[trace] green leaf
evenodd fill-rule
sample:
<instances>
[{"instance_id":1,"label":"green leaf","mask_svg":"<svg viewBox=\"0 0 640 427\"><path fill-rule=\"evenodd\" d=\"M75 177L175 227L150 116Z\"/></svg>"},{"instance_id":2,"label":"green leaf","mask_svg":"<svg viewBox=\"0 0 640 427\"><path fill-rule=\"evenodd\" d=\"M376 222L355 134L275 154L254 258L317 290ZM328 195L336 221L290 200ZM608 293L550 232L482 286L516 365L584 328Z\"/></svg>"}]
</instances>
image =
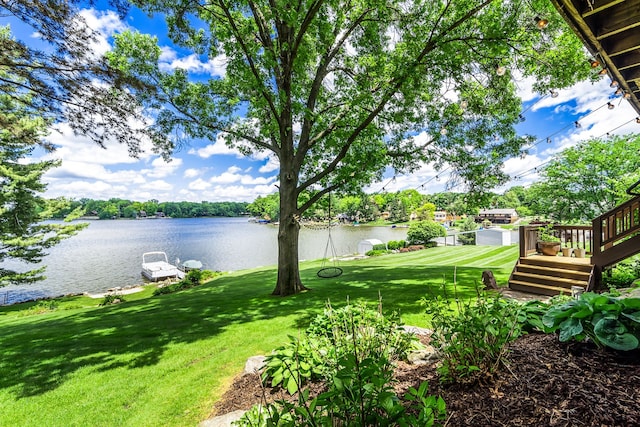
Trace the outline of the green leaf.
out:
<instances>
[{"instance_id":1,"label":"green leaf","mask_svg":"<svg viewBox=\"0 0 640 427\"><path fill-rule=\"evenodd\" d=\"M620 321L612 319L603 319L594 326L594 333L601 343L613 349L627 351L632 350L638 347L639 343L638 339L633 335L627 332L627 328Z\"/></svg>"},{"instance_id":2,"label":"green leaf","mask_svg":"<svg viewBox=\"0 0 640 427\"><path fill-rule=\"evenodd\" d=\"M621 304L627 309L640 309L640 298L624 298L620 299Z\"/></svg>"},{"instance_id":3,"label":"green leaf","mask_svg":"<svg viewBox=\"0 0 640 427\"><path fill-rule=\"evenodd\" d=\"M287 392L292 395L296 392L298 391L298 385L296 381L292 378L291 378L287 381L286 388Z\"/></svg>"},{"instance_id":4,"label":"green leaf","mask_svg":"<svg viewBox=\"0 0 640 427\"><path fill-rule=\"evenodd\" d=\"M558 326L565 319L571 315L575 306L579 303L576 301L570 301L570 302L563 304L559 306L553 306L544 314L542 318L542 322L546 327L550 328L554 328Z\"/></svg>"},{"instance_id":5,"label":"green leaf","mask_svg":"<svg viewBox=\"0 0 640 427\"><path fill-rule=\"evenodd\" d=\"M632 313L624 313L626 312L620 313L624 316L637 323L640 323L640 311L636 311Z\"/></svg>"},{"instance_id":6,"label":"green leaf","mask_svg":"<svg viewBox=\"0 0 640 427\"><path fill-rule=\"evenodd\" d=\"M583 327L582 323L579 319L573 318L568 318L559 325L560 332L559 339L562 343L568 341L575 336L579 334L583 331Z\"/></svg>"}]
</instances>

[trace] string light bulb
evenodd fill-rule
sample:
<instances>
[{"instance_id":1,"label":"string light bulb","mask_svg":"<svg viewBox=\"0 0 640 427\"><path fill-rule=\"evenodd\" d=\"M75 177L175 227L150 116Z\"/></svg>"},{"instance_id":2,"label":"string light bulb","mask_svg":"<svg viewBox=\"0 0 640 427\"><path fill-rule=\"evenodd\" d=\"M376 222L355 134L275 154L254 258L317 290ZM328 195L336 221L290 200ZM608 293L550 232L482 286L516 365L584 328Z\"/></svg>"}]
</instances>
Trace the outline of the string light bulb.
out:
<instances>
[{"instance_id":1,"label":"string light bulb","mask_svg":"<svg viewBox=\"0 0 640 427\"><path fill-rule=\"evenodd\" d=\"M460 103L460 106L462 110L465 110L468 106L468 102L466 100L462 100Z\"/></svg>"},{"instance_id":2,"label":"string light bulb","mask_svg":"<svg viewBox=\"0 0 640 427\"><path fill-rule=\"evenodd\" d=\"M591 68L597 68L600 64L599 60L593 59L589 60L589 61Z\"/></svg>"},{"instance_id":3,"label":"string light bulb","mask_svg":"<svg viewBox=\"0 0 640 427\"><path fill-rule=\"evenodd\" d=\"M505 67L501 65L497 65L496 68L496 73L498 76L502 76L505 75L506 71L506 69Z\"/></svg>"},{"instance_id":4,"label":"string light bulb","mask_svg":"<svg viewBox=\"0 0 640 427\"><path fill-rule=\"evenodd\" d=\"M606 75L608 72L606 68L602 68L598 73L600 75Z\"/></svg>"},{"instance_id":5,"label":"string light bulb","mask_svg":"<svg viewBox=\"0 0 640 427\"><path fill-rule=\"evenodd\" d=\"M636 119L636 123L639 124L640 124L640 117L637 117Z\"/></svg>"},{"instance_id":6,"label":"string light bulb","mask_svg":"<svg viewBox=\"0 0 640 427\"><path fill-rule=\"evenodd\" d=\"M612 80L610 84L610 86L611 88L616 87L620 84L615 80Z\"/></svg>"},{"instance_id":7,"label":"string light bulb","mask_svg":"<svg viewBox=\"0 0 640 427\"><path fill-rule=\"evenodd\" d=\"M523 122L527 119L521 114L520 113L518 117L521 123L522 122Z\"/></svg>"},{"instance_id":8,"label":"string light bulb","mask_svg":"<svg viewBox=\"0 0 640 427\"><path fill-rule=\"evenodd\" d=\"M440 134L444 136L447 135L448 131L445 127L442 127L440 130Z\"/></svg>"},{"instance_id":9,"label":"string light bulb","mask_svg":"<svg viewBox=\"0 0 640 427\"><path fill-rule=\"evenodd\" d=\"M559 92L555 90L550 90L550 96L553 98L557 98L559 96Z\"/></svg>"},{"instance_id":10,"label":"string light bulb","mask_svg":"<svg viewBox=\"0 0 640 427\"><path fill-rule=\"evenodd\" d=\"M535 17L534 20L538 29L542 30L548 27L549 21L546 19L538 17Z\"/></svg>"},{"instance_id":11,"label":"string light bulb","mask_svg":"<svg viewBox=\"0 0 640 427\"><path fill-rule=\"evenodd\" d=\"M621 95L623 93L623 89L620 87L618 87L615 92L615 95Z\"/></svg>"},{"instance_id":12,"label":"string light bulb","mask_svg":"<svg viewBox=\"0 0 640 427\"><path fill-rule=\"evenodd\" d=\"M611 110L615 108L614 104L610 103L612 102L607 102L607 107L610 111Z\"/></svg>"},{"instance_id":13,"label":"string light bulb","mask_svg":"<svg viewBox=\"0 0 640 427\"><path fill-rule=\"evenodd\" d=\"M582 127L580 123L578 122L580 121L575 121L574 124L576 128L580 128Z\"/></svg>"},{"instance_id":14,"label":"string light bulb","mask_svg":"<svg viewBox=\"0 0 640 427\"><path fill-rule=\"evenodd\" d=\"M625 99L629 99L631 96L631 94L630 93L625 91L623 95L624 100Z\"/></svg>"}]
</instances>

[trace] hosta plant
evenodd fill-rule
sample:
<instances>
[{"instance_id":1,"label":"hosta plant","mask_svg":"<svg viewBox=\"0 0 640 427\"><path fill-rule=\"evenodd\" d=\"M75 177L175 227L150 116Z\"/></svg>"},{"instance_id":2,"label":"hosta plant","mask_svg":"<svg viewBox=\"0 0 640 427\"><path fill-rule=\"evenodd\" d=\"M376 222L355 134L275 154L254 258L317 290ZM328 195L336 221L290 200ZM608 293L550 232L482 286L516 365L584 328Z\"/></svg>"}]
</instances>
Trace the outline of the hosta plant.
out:
<instances>
[{"instance_id":1,"label":"hosta plant","mask_svg":"<svg viewBox=\"0 0 640 427\"><path fill-rule=\"evenodd\" d=\"M560 341L565 342L571 340L582 341L588 338L600 348L607 347L617 350L629 351L639 347L640 339L640 298L619 298L604 294L597 294L589 292L581 295L579 299L552 306L542 318L543 325L551 332L558 332Z\"/></svg>"}]
</instances>

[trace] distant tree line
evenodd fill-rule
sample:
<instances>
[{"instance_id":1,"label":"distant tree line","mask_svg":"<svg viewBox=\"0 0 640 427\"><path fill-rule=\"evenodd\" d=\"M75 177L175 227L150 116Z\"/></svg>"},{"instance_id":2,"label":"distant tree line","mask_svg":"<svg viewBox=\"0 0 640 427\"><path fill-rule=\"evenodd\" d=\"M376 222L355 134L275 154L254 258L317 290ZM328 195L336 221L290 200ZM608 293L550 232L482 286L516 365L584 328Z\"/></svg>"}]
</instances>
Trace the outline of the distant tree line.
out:
<instances>
[{"instance_id":1,"label":"distant tree line","mask_svg":"<svg viewBox=\"0 0 640 427\"><path fill-rule=\"evenodd\" d=\"M376 221L383 218L391 222L408 222L412 217L417 220L428 219L433 219L433 211L445 211L449 214L456 216L476 216L481 208L513 208L522 212L527 215L531 214L532 201L527 198L527 190L522 187L515 187L502 194L488 193L480 203L465 193L447 192L432 194L421 194L415 188L396 192L387 192L372 194L348 195L342 196L331 194L331 216L364 223ZM278 221L279 198L278 193L265 196L260 196L247 206L247 210L252 216ZM306 211L302 216L306 219L327 219L329 207L329 195L315 203L313 208Z\"/></svg>"},{"instance_id":2,"label":"distant tree line","mask_svg":"<svg viewBox=\"0 0 640 427\"><path fill-rule=\"evenodd\" d=\"M68 209L62 211L57 214L55 218L63 218L67 210L82 209L85 216L95 216L102 219L136 218L158 216L177 218L208 217L236 217L247 213L247 202L209 202L205 201L199 202L160 202L154 199L145 202L133 201L125 199L114 198L107 200L96 200L84 198L77 200L70 201Z\"/></svg>"}]
</instances>

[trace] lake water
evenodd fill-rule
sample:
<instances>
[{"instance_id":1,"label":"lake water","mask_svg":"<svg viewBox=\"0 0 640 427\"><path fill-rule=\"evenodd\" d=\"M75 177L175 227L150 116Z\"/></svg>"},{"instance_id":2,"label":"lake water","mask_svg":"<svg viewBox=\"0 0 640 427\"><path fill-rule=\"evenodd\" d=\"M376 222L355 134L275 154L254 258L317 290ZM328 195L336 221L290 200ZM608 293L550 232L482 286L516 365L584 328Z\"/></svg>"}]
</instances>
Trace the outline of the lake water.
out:
<instances>
[{"instance_id":1,"label":"lake water","mask_svg":"<svg viewBox=\"0 0 640 427\"><path fill-rule=\"evenodd\" d=\"M153 251L164 251L172 263L178 258L183 261L193 259L201 261L204 269L230 271L277 264L277 226L251 223L245 218L195 218L190 219L149 219L145 220L89 221L89 226L77 235L62 242L51 250L43 262L47 267L45 281L20 287L8 286L0 289L0 302L13 303L36 298L82 292L97 293L118 286L131 286L142 282L141 271L142 253ZM332 242L338 255L356 254L358 242L364 239L378 239L384 242L406 239L407 228L338 226L331 229ZM328 229L315 229L303 227L300 234L299 256L301 260L324 258L328 241Z\"/></svg>"}]
</instances>

